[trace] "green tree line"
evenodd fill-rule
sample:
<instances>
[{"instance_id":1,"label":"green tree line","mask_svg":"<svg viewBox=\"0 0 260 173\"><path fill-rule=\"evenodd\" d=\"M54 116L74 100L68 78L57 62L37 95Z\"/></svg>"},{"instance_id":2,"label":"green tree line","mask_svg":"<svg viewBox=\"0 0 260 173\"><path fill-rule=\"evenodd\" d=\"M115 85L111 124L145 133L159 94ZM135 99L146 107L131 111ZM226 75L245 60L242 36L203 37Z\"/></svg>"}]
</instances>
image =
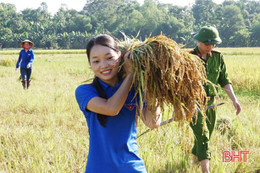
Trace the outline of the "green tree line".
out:
<instances>
[{"instance_id":1,"label":"green tree line","mask_svg":"<svg viewBox=\"0 0 260 173\"><path fill-rule=\"evenodd\" d=\"M205 25L212 25L218 28L223 42L220 46L227 47L235 47L260 46L260 2L257 0L226 0L221 4L214 3L213 0L196 0L192 6L181 7L170 4L162 4L155 0L144 0L144 4L140 4L135 0L86 0L85 6L79 11L68 9L67 5L62 5L57 13L53 15L49 14L47 4L43 1L38 9L25 9L18 13L14 4L0 3L0 46L3 48L17 48L22 40L29 39L33 41L37 48L60 49L70 49L85 48L88 39L100 33L110 33L119 39L123 37L122 32L130 36L138 36L139 39L144 39L148 37L162 33L179 43L188 46L194 46L193 34L197 32L199 28Z\"/></svg>"}]
</instances>

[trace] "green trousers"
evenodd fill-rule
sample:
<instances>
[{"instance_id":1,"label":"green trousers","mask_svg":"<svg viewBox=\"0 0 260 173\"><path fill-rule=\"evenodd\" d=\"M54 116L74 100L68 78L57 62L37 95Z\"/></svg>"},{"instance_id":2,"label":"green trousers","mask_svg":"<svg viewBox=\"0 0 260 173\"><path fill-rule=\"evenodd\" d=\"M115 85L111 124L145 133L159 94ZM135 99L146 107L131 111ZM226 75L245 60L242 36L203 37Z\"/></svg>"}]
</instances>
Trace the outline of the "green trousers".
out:
<instances>
[{"instance_id":1,"label":"green trousers","mask_svg":"<svg viewBox=\"0 0 260 173\"><path fill-rule=\"evenodd\" d=\"M199 162L200 161L205 159L209 159L211 158L211 154L209 151L209 141L215 126L216 120L216 110L212 109L208 109L206 112L206 116L207 116L205 123L206 123L204 131L203 130L203 117L201 113L199 113L197 117L197 121L196 122L194 117L193 122L190 123L190 127L192 128L194 135L195 139L194 140L194 145L192 149L192 153L197 156Z\"/></svg>"}]
</instances>

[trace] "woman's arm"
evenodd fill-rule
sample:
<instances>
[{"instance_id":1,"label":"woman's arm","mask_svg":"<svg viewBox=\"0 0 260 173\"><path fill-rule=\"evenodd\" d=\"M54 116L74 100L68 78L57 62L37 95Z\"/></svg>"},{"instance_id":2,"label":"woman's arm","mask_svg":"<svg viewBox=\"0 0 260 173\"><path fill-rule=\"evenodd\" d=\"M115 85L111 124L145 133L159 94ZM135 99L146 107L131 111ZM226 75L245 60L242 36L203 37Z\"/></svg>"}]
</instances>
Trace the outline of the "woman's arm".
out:
<instances>
[{"instance_id":1,"label":"woman's arm","mask_svg":"<svg viewBox=\"0 0 260 173\"><path fill-rule=\"evenodd\" d=\"M143 110L143 115L141 117L144 124L148 127L152 129L157 128L160 126L161 120L162 118L160 108L155 106L156 112L155 110L153 116L151 110L148 109L148 107L145 107Z\"/></svg>"},{"instance_id":2,"label":"woman's arm","mask_svg":"<svg viewBox=\"0 0 260 173\"><path fill-rule=\"evenodd\" d=\"M119 113L123 106L127 98L130 88L132 82L132 78L133 78L132 74L128 74L125 78L123 82L119 88L113 96L108 99L106 99L99 97L95 97L91 99L88 103L86 108L91 111L94 112L105 115L110 116L115 116Z\"/></svg>"},{"instance_id":3,"label":"woman's arm","mask_svg":"<svg viewBox=\"0 0 260 173\"><path fill-rule=\"evenodd\" d=\"M125 54L124 59L126 62L124 65L124 69L126 72L126 76L124 80L119 88L115 93L113 96L108 99L100 98L102 97L95 97L90 100L87 105L86 108L91 111L94 112L105 115L110 116L115 116L119 113L123 106L126 100L129 93L133 78L132 71L131 61L128 60L128 57L131 52L129 52Z\"/></svg>"},{"instance_id":4,"label":"woman's arm","mask_svg":"<svg viewBox=\"0 0 260 173\"><path fill-rule=\"evenodd\" d=\"M32 63L34 59L34 53L32 49L31 52L31 57L29 63Z\"/></svg>"},{"instance_id":5,"label":"woman's arm","mask_svg":"<svg viewBox=\"0 0 260 173\"><path fill-rule=\"evenodd\" d=\"M28 63L27 68L28 68L32 67L32 63L34 59L34 53L32 49L31 52L31 57L29 62Z\"/></svg>"},{"instance_id":6,"label":"woman's arm","mask_svg":"<svg viewBox=\"0 0 260 173\"><path fill-rule=\"evenodd\" d=\"M237 110L236 115L238 115L240 113L241 109L241 107L237 100L236 96L235 95L231 84L228 84L223 87L223 88L229 97L232 101L235 108Z\"/></svg>"},{"instance_id":7,"label":"woman's arm","mask_svg":"<svg viewBox=\"0 0 260 173\"><path fill-rule=\"evenodd\" d=\"M21 51L20 51L18 60L16 65L16 69L20 67L19 66L21 60L22 54L21 56Z\"/></svg>"}]
</instances>

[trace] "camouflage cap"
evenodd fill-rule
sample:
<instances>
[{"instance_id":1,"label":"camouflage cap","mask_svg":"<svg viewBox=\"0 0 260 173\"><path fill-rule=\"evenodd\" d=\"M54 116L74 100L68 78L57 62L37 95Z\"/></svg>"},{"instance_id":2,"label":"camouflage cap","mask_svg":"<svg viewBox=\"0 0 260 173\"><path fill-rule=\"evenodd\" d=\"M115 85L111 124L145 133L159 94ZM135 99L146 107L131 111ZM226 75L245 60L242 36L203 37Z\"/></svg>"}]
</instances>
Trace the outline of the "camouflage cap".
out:
<instances>
[{"instance_id":1,"label":"camouflage cap","mask_svg":"<svg viewBox=\"0 0 260 173\"><path fill-rule=\"evenodd\" d=\"M194 40L195 39L201 42L208 44L220 44L222 41L220 37L219 36L218 30L215 27L211 26L205 26L203 27L202 27L198 33L194 36Z\"/></svg>"}]
</instances>

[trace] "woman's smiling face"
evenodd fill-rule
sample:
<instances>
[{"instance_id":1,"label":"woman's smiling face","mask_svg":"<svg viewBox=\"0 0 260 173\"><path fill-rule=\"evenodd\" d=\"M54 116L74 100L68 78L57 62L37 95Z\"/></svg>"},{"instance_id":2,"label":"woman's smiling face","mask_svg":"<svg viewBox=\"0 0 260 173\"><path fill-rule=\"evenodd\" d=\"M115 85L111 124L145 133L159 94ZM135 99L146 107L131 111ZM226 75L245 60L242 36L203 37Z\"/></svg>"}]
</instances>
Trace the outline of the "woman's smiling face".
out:
<instances>
[{"instance_id":1,"label":"woman's smiling face","mask_svg":"<svg viewBox=\"0 0 260 173\"><path fill-rule=\"evenodd\" d=\"M29 42L24 42L23 44L23 48L28 50L30 47L31 47Z\"/></svg>"},{"instance_id":2,"label":"woman's smiling face","mask_svg":"<svg viewBox=\"0 0 260 173\"><path fill-rule=\"evenodd\" d=\"M111 86L115 86L118 82L118 77L120 58L121 53L114 50L108 47L100 45L99 46L98 44L93 46L90 52L90 64L91 68L96 76L104 82L110 85Z\"/></svg>"}]
</instances>

